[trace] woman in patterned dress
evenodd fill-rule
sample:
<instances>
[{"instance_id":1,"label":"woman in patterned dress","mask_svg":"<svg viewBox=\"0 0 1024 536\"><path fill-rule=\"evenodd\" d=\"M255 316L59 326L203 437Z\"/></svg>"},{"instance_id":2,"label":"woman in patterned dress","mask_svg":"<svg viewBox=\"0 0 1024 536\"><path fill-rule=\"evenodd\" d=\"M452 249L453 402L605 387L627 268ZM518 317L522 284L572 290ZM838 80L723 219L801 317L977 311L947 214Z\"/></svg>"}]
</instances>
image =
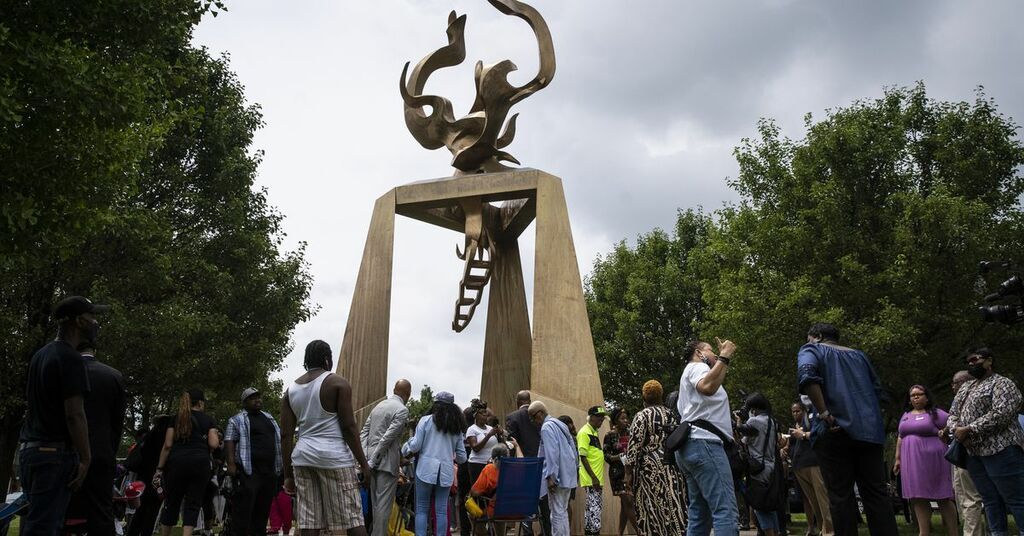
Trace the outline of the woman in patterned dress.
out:
<instances>
[{"instance_id":1,"label":"woman in patterned dress","mask_svg":"<svg viewBox=\"0 0 1024 536\"><path fill-rule=\"evenodd\" d=\"M633 494L638 524L638 533L642 536L672 536L685 534L685 511L683 493L682 476L674 465L662 464L664 438L677 423L672 411L663 405L663 388L657 380L650 380L644 384L642 392L645 408L636 414L630 426L628 448L622 459L626 467L625 492Z\"/></svg>"}]
</instances>

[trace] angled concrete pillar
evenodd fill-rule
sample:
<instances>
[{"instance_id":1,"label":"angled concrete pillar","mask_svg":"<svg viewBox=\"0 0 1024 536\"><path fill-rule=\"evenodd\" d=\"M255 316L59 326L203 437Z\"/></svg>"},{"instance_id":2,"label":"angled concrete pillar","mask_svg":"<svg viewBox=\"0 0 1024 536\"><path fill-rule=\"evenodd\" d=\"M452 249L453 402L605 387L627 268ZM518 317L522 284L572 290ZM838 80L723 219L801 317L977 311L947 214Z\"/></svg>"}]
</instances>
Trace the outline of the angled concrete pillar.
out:
<instances>
[{"instance_id":1,"label":"angled concrete pillar","mask_svg":"<svg viewBox=\"0 0 1024 536\"><path fill-rule=\"evenodd\" d=\"M337 372L349 380L353 388L353 406L360 423L366 410L387 394L387 373L393 256L395 204L395 190L391 190L376 201L370 224L354 291L348 319L337 365Z\"/></svg>"},{"instance_id":2,"label":"angled concrete pillar","mask_svg":"<svg viewBox=\"0 0 1024 536\"><path fill-rule=\"evenodd\" d=\"M455 177L412 183L394 189L377 200L369 229L337 368L353 385L353 402L360 423L370 409L387 395L388 345L395 213L463 233L466 225L460 206L467 200L484 203L484 221L494 243L483 355L481 395L500 416L513 410L516 391L529 389L535 400L544 400L553 416L570 415L579 428L586 422L586 409L604 401L561 179L538 170L520 169L511 171ZM536 225L533 313L532 326L528 310L518 238L535 219ZM615 534L617 528L618 502L605 485L603 534ZM574 507L573 534L582 534L583 493ZM452 273L453 303L459 274ZM444 319L435 329L448 329L451 321Z\"/></svg>"}]
</instances>

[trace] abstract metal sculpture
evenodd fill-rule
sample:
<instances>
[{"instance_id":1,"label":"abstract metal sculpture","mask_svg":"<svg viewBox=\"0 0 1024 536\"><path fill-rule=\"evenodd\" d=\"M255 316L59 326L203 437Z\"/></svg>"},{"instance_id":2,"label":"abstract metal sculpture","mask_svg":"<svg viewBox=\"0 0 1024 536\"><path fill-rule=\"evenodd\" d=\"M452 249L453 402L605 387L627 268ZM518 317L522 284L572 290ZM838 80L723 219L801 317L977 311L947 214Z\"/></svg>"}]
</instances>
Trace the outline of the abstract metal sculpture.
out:
<instances>
[{"instance_id":1,"label":"abstract metal sculpture","mask_svg":"<svg viewBox=\"0 0 1024 536\"><path fill-rule=\"evenodd\" d=\"M550 33L546 23L536 9L516 0L488 0L492 5L504 14L516 16L526 21L533 29L538 42L540 65L538 74L528 83L520 87L513 86L507 80L508 74L517 68L509 59L486 67L478 61L475 68L476 97L468 115L456 120L451 102L444 97L422 94L428 77L438 69L457 65L464 61L466 54L464 35L466 15L458 16L453 10L449 15L447 32L448 44L423 58L409 74L409 62L403 69L400 82L400 92L404 102L406 124L415 139L428 150L446 146L453 155L452 164L457 170L455 176L503 171L511 169L500 162L520 163L512 155L502 150L511 143L515 134L517 113L505 121L512 106L549 84L555 72L555 57ZM465 221L465 251L456 248L456 255L465 263L452 326L459 333L470 323L490 278L491 262L494 253L483 215L483 202L479 199L467 199L459 202ZM430 106L430 114L423 109Z\"/></svg>"},{"instance_id":2,"label":"abstract metal sculpture","mask_svg":"<svg viewBox=\"0 0 1024 536\"><path fill-rule=\"evenodd\" d=\"M503 13L524 18L533 28L540 47L540 73L523 87L511 87L505 76L516 67L508 60L488 67L476 65L476 98L468 116L456 120L448 99L422 94L428 76L440 68L457 65L465 59L463 35L465 16L449 16L448 45L425 57L411 72L407 63L400 82L407 124L415 139L427 149L448 148L453 156L454 176L410 183L391 189L375 201L336 369L353 384L352 401L361 420L387 395L391 308L396 216L403 216L465 235L465 249L456 248L456 255L465 262L452 328L459 333L469 324L486 288L488 296L480 393L497 415L514 411L517 392L527 388L534 399L545 402L551 414L567 415L579 422L586 420L587 408L604 401L562 179L537 169L506 167L503 162L519 163L505 151L515 133L515 115L508 118L511 106L550 83L555 69L553 48L547 26L535 9L515 0L488 0ZM527 288L519 241L531 226L533 231L532 303L528 309ZM607 486L602 513L605 534L612 534L619 511ZM583 533L583 507L576 508L572 534Z\"/></svg>"}]
</instances>

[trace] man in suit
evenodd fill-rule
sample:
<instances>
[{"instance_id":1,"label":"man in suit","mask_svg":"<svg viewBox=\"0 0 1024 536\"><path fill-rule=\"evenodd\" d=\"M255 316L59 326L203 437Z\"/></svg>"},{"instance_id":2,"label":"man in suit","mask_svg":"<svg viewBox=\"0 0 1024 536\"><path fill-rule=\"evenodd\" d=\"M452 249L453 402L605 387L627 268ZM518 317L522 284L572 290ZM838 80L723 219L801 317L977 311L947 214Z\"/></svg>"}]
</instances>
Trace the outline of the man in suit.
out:
<instances>
[{"instance_id":1,"label":"man in suit","mask_svg":"<svg viewBox=\"0 0 1024 536\"><path fill-rule=\"evenodd\" d=\"M531 395L529 391L524 390L517 393L516 402L518 409L506 416L506 432L517 441L523 456L528 457L537 457L540 444L540 428L533 423L528 411L531 401ZM540 500L541 523L545 536L551 536L551 529L550 512L547 495ZM523 535L533 536L531 525L524 524L522 528Z\"/></svg>"},{"instance_id":2,"label":"man in suit","mask_svg":"<svg viewBox=\"0 0 1024 536\"><path fill-rule=\"evenodd\" d=\"M86 371L92 390L89 397L83 402L89 429L89 439L92 461L82 486L72 497L67 514L67 518L84 518L89 535L110 536L115 535L112 488L116 465L116 455L121 439L126 407L126 391L123 376L119 371L97 360L92 343L86 342L79 345L79 349L85 362Z\"/></svg>"},{"instance_id":3,"label":"man in suit","mask_svg":"<svg viewBox=\"0 0 1024 536\"><path fill-rule=\"evenodd\" d=\"M395 499L401 456L400 450L402 435L409 417L409 412L406 405L411 395L411 383L404 378L395 383L392 396L376 405L367 418L361 432L361 442L371 470L370 481L371 504L373 509L372 536L385 536L391 512Z\"/></svg>"}]
</instances>

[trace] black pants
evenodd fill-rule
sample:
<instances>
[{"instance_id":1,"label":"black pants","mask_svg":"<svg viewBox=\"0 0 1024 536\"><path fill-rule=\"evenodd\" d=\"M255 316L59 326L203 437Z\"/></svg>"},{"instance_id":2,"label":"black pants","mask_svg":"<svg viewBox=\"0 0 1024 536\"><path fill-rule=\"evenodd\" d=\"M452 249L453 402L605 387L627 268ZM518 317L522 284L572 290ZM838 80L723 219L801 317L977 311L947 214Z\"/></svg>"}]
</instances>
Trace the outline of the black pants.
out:
<instances>
[{"instance_id":1,"label":"black pants","mask_svg":"<svg viewBox=\"0 0 1024 536\"><path fill-rule=\"evenodd\" d=\"M464 506L466 498L469 496L472 485L469 463L458 464L457 478L458 490L458 504L457 508L459 516L459 524L461 536L470 536L472 532L471 522Z\"/></svg>"},{"instance_id":2,"label":"black pants","mask_svg":"<svg viewBox=\"0 0 1024 536\"><path fill-rule=\"evenodd\" d=\"M818 455L826 487L828 491L834 529L837 536L856 536L859 513L854 486L859 490L866 514L869 532L873 536L896 536L898 532L893 509L886 487L886 470L883 459L883 445L854 440L841 430L836 432L831 432L816 441L814 449Z\"/></svg>"},{"instance_id":3,"label":"black pants","mask_svg":"<svg viewBox=\"0 0 1024 536\"><path fill-rule=\"evenodd\" d=\"M115 463L113 459L107 460L94 459L81 488L73 494L68 509L66 517L70 519L85 519L88 535L105 536L115 535L113 503L113 481L115 470Z\"/></svg>"},{"instance_id":4,"label":"black pants","mask_svg":"<svg viewBox=\"0 0 1024 536\"><path fill-rule=\"evenodd\" d=\"M239 473L236 480L238 486L232 498L232 508L231 529L232 535L245 536L252 534L265 535L267 526L270 508L278 489L278 476L272 472L256 472L252 475L245 475L239 466Z\"/></svg>"},{"instance_id":5,"label":"black pants","mask_svg":"<svg viewBox=\"0 0 1024 536\"><path fill-rule=\"evenodd\" d=\"M164 473L164 487L166 495L165 506L160 521L162 525L173 526L177 524L180 509L184 506L181 517L183 526L196 526L208 483L211 478L211 470L209 458L183 458L168 460Z\"/></svg>"}]
</instances>

